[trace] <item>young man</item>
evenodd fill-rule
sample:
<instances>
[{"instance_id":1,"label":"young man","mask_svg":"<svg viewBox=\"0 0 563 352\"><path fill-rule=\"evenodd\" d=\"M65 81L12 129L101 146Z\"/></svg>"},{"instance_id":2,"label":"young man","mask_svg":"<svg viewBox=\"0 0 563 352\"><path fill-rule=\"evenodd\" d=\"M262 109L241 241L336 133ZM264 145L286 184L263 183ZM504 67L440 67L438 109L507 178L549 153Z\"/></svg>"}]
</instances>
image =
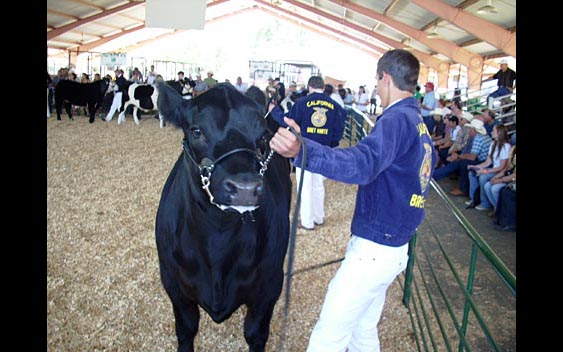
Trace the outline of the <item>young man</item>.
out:
<instances>
[{"instance_id":1,"label":"young man","mask_svg":"<svg viewBox=\"0 0 563 352\"><path fill-rule=\"evenodd\" d=\"M114 70L115 76L115 87L116 91L109 111L105 119L107 122L111 121L116 111L121 107L122 101L122 96L125 91L130 83L123 76L123 70L119 69Z\"/></svg>"},{"instance_id":2,"label":"young man","mask_svg":"<svg viewBox=\"0 0 563 352\"><path fill-rule=\"evenodd\" d=\"M378 94L385 109L371 133L355 146L348 148L330 148L307 138L303 147L292 132L283 128L279 129L270 142L271 147L278 153L294 160L296 166L302 167L302 147L307 149L307 170L343 182L359 185L351 228L352 235L347 248L345 258L329 286L319 319L311 335L307 352L348 351L380 352L377 326L383 309L387 289L399 273L406 268L408 257L408 243L425 215L424 204L437 157L428 131L418 112L418 102L413 96L418 78L420 63L413 54L404 50L392 50L385 53L378 62L377 73ZM286 117L285 122L297 132L301 132L298 123Z\"/></svg>"},{"instance_id":3,"label":"young man","mask_svg":"<svg viewBox=\"0 0 563 352\"><path fill-rule=\"evenodd\" d=\"M324 80L319 76L311 76L308 81L308 95L298 100L288 114L299 126L303 136L320 144L330 148L338 146L339 142L343 135L346 112L340 105L324 93ZM304 174L300 211L301 221L301 227L308 230L313 230L316 225L322 225L324 221L324 181L325 177L317 172L306 170ZM301 167L296 166L296 181L298 185L301 177Z\"/></svg>"}]
</instances>

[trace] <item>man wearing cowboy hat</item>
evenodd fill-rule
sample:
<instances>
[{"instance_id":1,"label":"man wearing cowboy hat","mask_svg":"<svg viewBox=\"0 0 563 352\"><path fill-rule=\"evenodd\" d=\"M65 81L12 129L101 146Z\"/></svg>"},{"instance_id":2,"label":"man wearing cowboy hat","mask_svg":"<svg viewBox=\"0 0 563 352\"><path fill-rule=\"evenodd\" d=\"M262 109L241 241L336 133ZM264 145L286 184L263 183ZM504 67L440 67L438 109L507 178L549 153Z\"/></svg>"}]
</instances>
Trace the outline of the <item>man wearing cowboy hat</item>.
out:
<instances>
[{"instance_id":1,"label":"man wearing cowboy hat","mask_svg":"<svg viewBox=\"0 0 563 352\"><path fill-rule=\"evenodd\" d=\"M215 87L218 83L219 82L215 79L213 77L214 74L213 71L208 71L207 74L207 78L203 79L209 89Z\"/></svg>"},{"instance_id":2,"label":"man wearing cowboy hat","mask_svg":"<svg viewBox=\"0 0 563 352\"><path fill-rule=\"evenodd\" d=\"M469 125L473 119L473 115L466 111L461 112L461 117L459 121L459 125L461 126L461 130L458 133L458 135L452 146L448 149L448 156L454 153L460 153L468 142L470 137L470 132L471 128Z\"/></svg>"},{"instance_id":3,"label":"man wearing cowboy hat","mask_svg":"<svg viewBox=\"0 0 563 352\"><path fill-rule=\"evenodd\" d=\"M456 172L459 172L459 188L456 188L449 193L452 195L468 195L469 189L469 182L467 166L483 162L487 157L490 145L492 141L486 132L483 121L474 117L469 124L465 125L469 127L469 139L467 143L460 153L452 153L447 159L450 163L437 169L434 172L433 178L438 181ZM464 118L467 119L468 115Z\"/></svg>"}]
</instances>

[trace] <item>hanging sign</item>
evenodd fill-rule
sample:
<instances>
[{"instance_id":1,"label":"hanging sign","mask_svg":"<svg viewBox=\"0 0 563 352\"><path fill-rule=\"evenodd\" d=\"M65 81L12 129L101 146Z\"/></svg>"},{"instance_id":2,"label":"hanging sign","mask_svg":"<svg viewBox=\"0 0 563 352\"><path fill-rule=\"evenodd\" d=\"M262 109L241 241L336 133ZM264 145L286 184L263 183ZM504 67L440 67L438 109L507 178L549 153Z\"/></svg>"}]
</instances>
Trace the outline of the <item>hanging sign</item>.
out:
<instances>
[{"instance_id":1,"label":"hanging sign","mask_svg":"<svg viewBox=\"0 0 563 352\"><path fill-rule=\"evenodd\" d=\"M103 52L101 61L102 65L109 66L125 66L127 62L127 54L125 53L104 53Z\"/></svg>"}]
</instances>

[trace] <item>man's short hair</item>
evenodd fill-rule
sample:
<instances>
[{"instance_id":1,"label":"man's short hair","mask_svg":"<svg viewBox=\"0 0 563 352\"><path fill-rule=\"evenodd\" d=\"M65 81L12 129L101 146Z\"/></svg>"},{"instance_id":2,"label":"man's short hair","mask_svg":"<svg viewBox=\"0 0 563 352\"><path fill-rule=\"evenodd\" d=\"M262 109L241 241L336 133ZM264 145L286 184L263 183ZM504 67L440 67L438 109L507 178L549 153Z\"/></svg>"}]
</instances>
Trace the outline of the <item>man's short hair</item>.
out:
<instances>
[{"instance_id":1,"label":"man's short hair","mask_svg":"<svg viewBox=\"0 0 563 352\"><path fill-rule=\"evenodd\" d=\"M184 75L184 72L183 71L179 71L178 74L179 76L180 74Z\"/></svg>"},{"instance_id":2,"label":"man's short hair","mask_svg":"<svg viewBox=\"0 0 563 352\"><path fill-rule=\"evenodd\" d=\"M377 75L378 79L382 79L384 71L391 76L396 87L403 91L414 92L416 88L417 84L420 66L419 60L410 52L402 49L389 50L379 59L377 67Z\"/></svg>"},{"instance_id":3,"label":"man's short hair","mask_svg":"<svg viewBox=\"0 0 563 352\"><path fill-rule=\"evenodd\" d=\"M320 76L311 76L308 81L307 85L312 88L317 89L324 89L324 81L322 77Z\"/></svg>"}]
</instances>

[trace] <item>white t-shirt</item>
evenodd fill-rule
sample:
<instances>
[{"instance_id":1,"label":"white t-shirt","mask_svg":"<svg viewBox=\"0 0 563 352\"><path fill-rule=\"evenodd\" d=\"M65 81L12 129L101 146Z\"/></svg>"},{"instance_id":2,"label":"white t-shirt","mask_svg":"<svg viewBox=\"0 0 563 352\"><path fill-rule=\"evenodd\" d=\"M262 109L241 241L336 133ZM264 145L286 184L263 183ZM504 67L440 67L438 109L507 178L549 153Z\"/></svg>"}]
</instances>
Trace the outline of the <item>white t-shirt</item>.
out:
<instances>
[{"instance_id":1,"label":"white t-shirt","mask_svg":"<svg viewBox=\"0 0 563 352\"><path fill-rule=\"evenodd\" d=\"M330 98L337 102L343 109L344 107L344 103L342 99L338 93L332 93L330 96Z\"/></svg>"},{"instance_id":2,"label":"white t-shirt","mask_svg":"<svg viewBox=\"0 0 563 352\"><path fill-rule=\"evenodd\" d=\"M461 126L457 125L455 128L450 131L450 138L452 142L455 142L457 140L457 136L460 130L461 130Z\"/></svg>"},{"instance_id":3,"label":"white t-shirt","mask_svg":"<svg viewBox=\"0 0 563 352\"><path fill-rule=\"evenodd\" d=\"M511 147L510 143L505 143L501 148L500 154L498 154L498 149L496 150L492 156L493 164L493 168L496 168L500 166L502 160L507 160L509 157L509 155ZM489 151L489 156L491 152L493 147L494 141L490 146Z\"/></svg>"},{"instance_id":4,"label":"white t-shirt","mask_svg":"<svg viewBox=\"0 0 563 352\"><path fill-rule=\"evenodd\" d=\"M368 94L366 93L362 93L364 94L357 93L356 96L356 105L357 109L363 112L367 112Z\"/></svg>"},{"instance_id":5,"label":"white t-shirt","mask_svg":"<svg viewBox=\"0 0 563 352\"><path fill-rule=\"evenodd\" d=\"M236 89L240 92L244 94L247 91L248 87L247 83L242 82L241 85L236 84L234 85Z\"/></svg>"}]
</instances>

